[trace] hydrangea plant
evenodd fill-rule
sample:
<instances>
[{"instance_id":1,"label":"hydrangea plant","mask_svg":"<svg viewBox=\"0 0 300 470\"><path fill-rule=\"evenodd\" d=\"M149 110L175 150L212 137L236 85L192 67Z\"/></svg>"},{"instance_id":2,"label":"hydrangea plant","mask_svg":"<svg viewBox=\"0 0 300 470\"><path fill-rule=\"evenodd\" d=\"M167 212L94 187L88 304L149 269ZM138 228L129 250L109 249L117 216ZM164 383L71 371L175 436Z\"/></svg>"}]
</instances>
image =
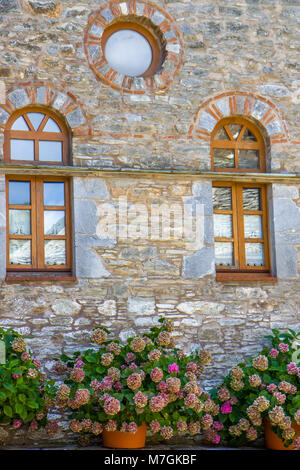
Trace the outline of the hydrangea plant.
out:
<instances>
[{"instance_id":1,"label":"hydrangea plant","mask_svg":"<svg viewBox=\"0 0 300 470\"><path fill-rule=\"evenodd\" d=\"M219 387L211 392L211 396L220 409L216 422L212 428L206 432L206 437L210 442L228 444L232 446L246 445L260 437L263 431L264 420L269 421L273 432L284 442L284 446L288 447L293 443L294 450L300 450L300 438L296 436L293 424L300 425L300 368L296 361L298 356L300 334L290 330L286 333L282 333L274 329L273 334L265 337L272 342L272 347L264 348L258 355L249 359L247 363L240 363L232 368Z\"/></svg>"},{"instance_id":2,"label":"hydrangea plant","mask_svg":"<svg viewBox=\"0 0 300 470\"><path fill-rule=\"evenodd\" d=\"M56 405L59 409L68 411L70 430L79 434L81 444L85 444L90 435L100 435L104 429L110 431L118 430L128 433L135 433L138 426L145 422L152 433L158 433L164 439L168 439L177 433L193 435L198 434L201 428L207 429L212 426L213 419L206 409L218 414L218 408L200 388L197 381L204 368L211 360L210 354L204 350L187 353L180 349L174 347L170 322L160 318L160 325L151 329L147 335L131 337L123 345L117 340L108 340L109 331L104 328L95 328L91 335L91 340L97 347L80 352L75 352L72 356L62 355L54 367L56 373L63 374L64 380L57 388Z\"/></svg>"},{"instance_id":3,"label":"hydrangea plant","mask_svg":"<svg viewBox=\"0 0 300 470\"><path fill-rule=\"evenodd\" d=\"M23 428L33 431L42 427L45 427L48 434L55 434L57 427L57 422L48 420L48 412L55 394L54 382L47 381L45 374L41 372L41 363L32 356L31 352L27 350L26 343L24 337L12 329L5 330L0 327L0 339L5 345L5 363L0 364L0 423L7 423L12 425L14 429Z\"/></svg>"}]
</instances>

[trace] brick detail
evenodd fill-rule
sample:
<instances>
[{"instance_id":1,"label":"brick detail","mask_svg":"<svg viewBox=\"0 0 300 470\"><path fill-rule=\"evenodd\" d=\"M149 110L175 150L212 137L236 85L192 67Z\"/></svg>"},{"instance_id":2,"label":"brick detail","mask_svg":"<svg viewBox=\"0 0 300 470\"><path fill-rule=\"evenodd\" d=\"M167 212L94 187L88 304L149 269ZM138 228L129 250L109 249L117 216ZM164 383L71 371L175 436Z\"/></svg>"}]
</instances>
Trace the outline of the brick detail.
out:
<instances>
[{"instance_id":1,"label":"brick detail","mask_svg":"<svg viewBox=\"0 0 300 470\"><path fill-rule=\"evenodd\" d=\"M6 118L0 121L0 132L3 132L7 121L10 115L17 109L30 105L43 105L51 108L60 113L65 119L72 131L74 135L91 135L91 130L87 115L81 102L63 86L59 88L47 82L28 82L15 85L7 91L5 104L0 104L0 114Z\"/></svg>"},{"instance_id":2,"label":"brick detail","mask_svg":"<svg viewBox=\"0 0 300 470\"><path fill-rule=\"evenodd\" d=\"M209 141L212 131L219 120L232 115L241 115L248 116L255 119L261 123L270 139L271 143L284 143L290 140L287 126L278 109L270 100L247 92L234 91L220 94L214 97L202 104L194 118L194 121L189 130L189 137Z\"/></svg>"},{"instance_id":3,"label":"brick detail","mask_svg":"<svg viewBox=\"0 0 300 470\"><path fill-rule=\"evenodd\" d=\"M90 67L98 79L116 89L134 94L143 94L151 92L160 94L169 88L182 65L184 52L182 39L173 18L164 10L150 1L144 0L129 0L125 2L122 0L114 0L104 5L90 16L85 33L84 41L85 51ZM128 77L118 72L114 74L110 73L110 68L105 58L101 45L101 40L103 32L106 26L120 17L125 18L129 15L135 15L140 18L145 17L151 20L160 29L162 33L168 33L166 39L167 43L172 42L171 50L167 49L167 53L163 64L160 70L150 79L139 77Z\"/></svg>"}]
</instances>

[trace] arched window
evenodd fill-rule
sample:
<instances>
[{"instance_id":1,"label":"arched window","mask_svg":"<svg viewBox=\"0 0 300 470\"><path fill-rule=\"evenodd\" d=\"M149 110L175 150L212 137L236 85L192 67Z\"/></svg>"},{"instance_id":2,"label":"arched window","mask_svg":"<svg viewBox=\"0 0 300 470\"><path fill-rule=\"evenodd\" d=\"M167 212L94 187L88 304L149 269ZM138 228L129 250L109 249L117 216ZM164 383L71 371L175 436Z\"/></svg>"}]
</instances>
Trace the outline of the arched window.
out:
<instances>
[{"instance_id":1,"label":"arched window","mask_svg":"<svg viewBox=\"0 0 300 470\"><path fill-rule=\"evenodd\" d=\"M68 131L65 125L52 111L41 108L34 107L20 110L12 115L8 121L4 132L5 136L4 145L4 158L5 162L33 163L52 164L63 164L65 165L69 163L69 144Z\"/></svg>"},{"instance_id":2,"label":"arched window","mask_svg":"<svg viewBox=\"0 0 300 470\"><path fill-rule=\"evenodd\" d=\"M251 121L238 117L221 119L215 128L212 134L211 146L212 168L214 171L255 172L264 172L266 168L265 161L265 146L264 141L258 129Z\"/></svg>"},{"instance_id":3,"label":"arched window","mask_svg":"<svg viewBox=\"0 0 300 470\"><path fill-rule=\"evenodd\" d=\"M267 190L266 185L262 184L240 182L224 180L213 183L214 232L215 240L215 254L217 278L221 279L236 278L255 279L270 276L270 263L268 233L267 198ZM257 127L251 122L246 119L238 117L229 117L221 120L216 126L212 133L211 144L212 166L214 171L244 173L265 171L265 149L264 140Z\"/></svg>"},{"instance_id":4,"label":"arched window","mask_svg":"<svg viewBox=\"0 0 300 470\"><path fill-rule=\"evenodd\" d=\"M7 221L7 279L33 279L70 277L72 272L71 215L70 186L69 178L58 176L27 175L8 175L6 179ZM5 140L4 147L6 163L17 163L21 166L29 163L53 165L63 165L69 163L69 134L66 126L52 111L41 108L35 108L31 107L17 111L9 120L5 132Z\"/></svg>"}]
</instances>

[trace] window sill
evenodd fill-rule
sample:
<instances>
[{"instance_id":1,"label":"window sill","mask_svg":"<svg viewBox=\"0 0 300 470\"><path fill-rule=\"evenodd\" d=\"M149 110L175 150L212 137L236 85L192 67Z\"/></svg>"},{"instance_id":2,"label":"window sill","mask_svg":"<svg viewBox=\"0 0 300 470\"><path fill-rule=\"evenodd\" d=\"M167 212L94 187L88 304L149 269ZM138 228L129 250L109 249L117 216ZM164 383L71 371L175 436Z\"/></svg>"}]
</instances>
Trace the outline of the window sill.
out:
<instances>
[{"instance_id":1,"label":"window sill","mask_svg":"<svg viewBox=\"0 0 300 470\"><path fill-rule=\"evenodd\" d=\"M229 282L233 281L244 282L265 282L276 283L277 281L277 277L272 277L271 275L264 273L226 273L222 272L224 273L217 273L216 276L216 281L219 282Z\"/></svg>"},{"instance_id":2,"label":"window sill","mask_svg":"<svg viewBox=\"0 0 300 470\"><path fill-rule=\"evenodd\" d=\"M14 283L33 282L37 283L44 282L76 282L77 278L70 273L39 273L37 272L33 273L29 273L21 272L19 273L13 272L7 273L5 281L8 283Z\"/></svg>"}]
</instances>

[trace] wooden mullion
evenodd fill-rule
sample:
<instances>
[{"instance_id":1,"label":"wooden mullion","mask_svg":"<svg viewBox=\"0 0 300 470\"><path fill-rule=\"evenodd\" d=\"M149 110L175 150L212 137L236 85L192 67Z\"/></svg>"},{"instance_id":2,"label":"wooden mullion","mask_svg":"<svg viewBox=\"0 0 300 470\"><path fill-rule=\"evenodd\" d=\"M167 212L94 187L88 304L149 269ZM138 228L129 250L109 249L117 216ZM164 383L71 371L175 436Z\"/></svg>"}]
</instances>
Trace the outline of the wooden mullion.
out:
<instances>
[{"instance_id":1,"label":"wooden mullion","mask_svg":"<svg viewBox=\"0 0 300 470\"><path fill-rule=\"evenodd\" d=\"M37 268L38 266L38 255L36 246L37 240L37 220L39 219L37 211L36 198L36 177L32 177L31 180L31 233L32 237L31 246L32 268Z\"/></svg>"},{"instance_id":2,"label":"wooden mullion","mask_svg":"<svg viewBox=\"0 0 300 470\"><path fill-rule=\"evenodd\" d=\"M234 149L236 148L244 150L258 150L262 147L256 142L245 141L241 142L235 141L218 140L214 140L212 146L213 144L213 148L224 149Z\"/></svg>"},{"instance_id":3,"label":"wooden mullion","mask_svg":"<svg viewBox=\"0 0 300 470\"><path fill-rule=\"evenodd\" d=\"M71 201L70 186L70 182L69 180L65 180L65 204L66 208L65 213L65 223L66 245L66 264L70 269L72 265L72 247L71 226Z\"/></svg>"},{"instance_id":4,"label":"wooden mullion","mask_svg":"<svg viewBox=\"0 0 300 470\"><path fill-rule=\"evenodd\" d=\"M44 240L66 240L66 235L45 235L43 236Z\"/></svg>"},{"instance_id":5,"label":"wooden mullion","mask_svg":"<svg viewBox=\"0 0 300 470\"><path fill-rule=\"evenodd\" d=\"M32 240L32 235L28 235L14 234L9 234L8 237L10 239L14 239L18 240L16 239L25 240Z\"/></svg>"},{"instance_id":6,"label":"wooden mullion","mask_svg":"<svg viewBox=\"0 0 300 470\"><path fill-rule=\"evenodd\" d=\"M262 225L264 241L264 246L265 266L270 269L270 260L269 247L268 220L268 212L267 208L266 191L266 186L261 186L261 200L263 212L262 217Z\"/></svg>"},{"instance_id":7,"label":"wooden mullion","mask_svg":"<svg viewBox=\"0 0 300 470\"><path fill-rule=\"evenodd\" d=\"M36 202L37 212L38 218L37 216L36 231L37 237L36 241L37 257L38 261L37 266L38 269L44 268L44 220L43 197L43 179L37 176L36 181Z\"/></svg>"},{"instance_id":8,"label":"wooden mullion","mask_svg":"<svg viewBox=\"0 0 300 470\"><path fill-rule=\"evenodd\" d=\"M43 132L43 130L49 118L49 115L45 114L44 117L41 122L38 129L38 132Z\"/></svg>"},{"instance_id":9,"label":"wooden mullion","mask_svg":"<svg viewBox=\"0 0 300 470\"><path fill-rule=\"evenodd\" d=\"M237 182L236 184L236 203L237 207L236 208L238 233L238 242L239 264L240 269L246 268L245 267L245 251L244 230L243 207L243 196L241 187Z\"/></svg>"},{"instance_id":10,"label":"wooden mullion","mask_svg":"<svg viewBox=\"0 0 300 470\"><path fill-rule=\"evenodd\" d=\"M22 115L31 132L35 132L34 133L36 132L33 126L33 125L28 117L26 113L25 113Z\"/></svg>"}]
</instances>

